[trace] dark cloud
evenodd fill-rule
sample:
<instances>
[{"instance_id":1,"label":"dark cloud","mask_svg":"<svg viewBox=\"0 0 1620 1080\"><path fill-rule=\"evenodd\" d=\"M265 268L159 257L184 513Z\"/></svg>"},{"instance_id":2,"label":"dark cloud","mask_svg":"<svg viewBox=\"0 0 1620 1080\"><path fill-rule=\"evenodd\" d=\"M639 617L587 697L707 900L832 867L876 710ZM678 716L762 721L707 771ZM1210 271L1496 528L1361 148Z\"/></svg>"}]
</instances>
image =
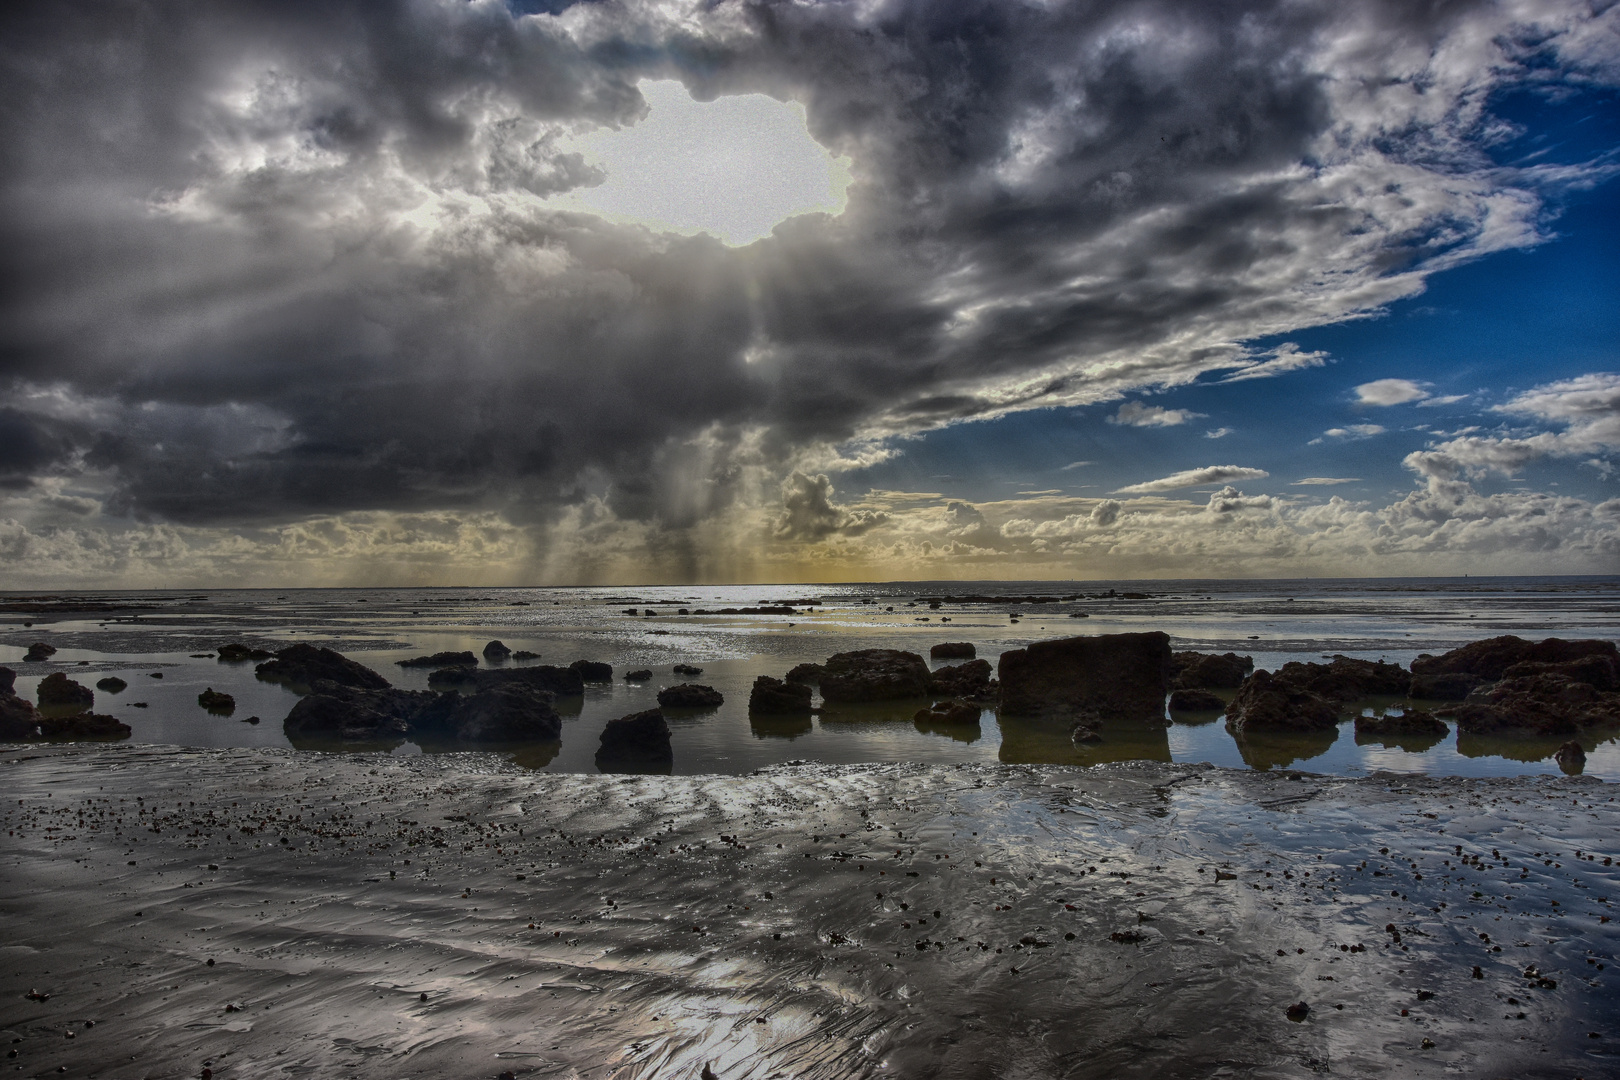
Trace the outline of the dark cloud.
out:
<instances>
[{"instance_id":1,"label":"dark cloud","mask_svg":"<svg viewBox=\"0 0 1620 1080\"><path fill-rule=\"evenodd\" d=\"M684 528L757 493L758 477L790 476L779 536L812 539L863 527L831 502L827 478L793 471L806 447L1017 409L1104 399L1220 369L1272 374L1321 360L1292 353L1258 363L1238 343L1340 318L1420 288L1422 272L1477 251L1537 240L1542 178L1489 165L1477 148L1488 90L1519 78L1602 77L1614 58L1583 6L1549 7L1537 26L1516 26L1497 4L1374 2L894 2L874 5L417 2L122 2L94 6L15 3L0 20L0 374L16 404L0 415L0 484L66 471L102 485L110 511L195 524L270 521L354 510L492 509L531 522L599 497L619 516ZM744 250L561 213L537 198L602 179L559 142L576 124L631 124L644 110L637 79L675 76L700 97L759 91L804 102L814 136L855 163L847 212L796 219Z\"/></svg>"}]
</instances>

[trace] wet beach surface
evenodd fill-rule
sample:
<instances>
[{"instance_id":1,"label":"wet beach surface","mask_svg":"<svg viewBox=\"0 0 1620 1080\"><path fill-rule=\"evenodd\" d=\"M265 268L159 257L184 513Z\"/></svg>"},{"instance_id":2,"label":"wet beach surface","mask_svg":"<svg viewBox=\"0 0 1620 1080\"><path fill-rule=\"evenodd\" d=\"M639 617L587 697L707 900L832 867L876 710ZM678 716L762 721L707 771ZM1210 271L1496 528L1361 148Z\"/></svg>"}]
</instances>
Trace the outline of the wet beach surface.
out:
<instances>
[{"instance_id":1,"label":"wet beach surface","mask_svg":"<svg viewBox=\"0 0 1620 1080\"><path fill-rule=\"evenodd\" d=\"M1450 779L1390 775L1344 778L1156 763L1075 767L781 764L746 776L617 777L531 772L496 754L332 755L277 749L197 749L128 745L4 749L2 1029L20 1075L257 1077L265 1075L683 1077L853 1076L1032 1077L1379 1076L1602 1077L1620 1072L1620 995L1615 991L1617 786L1585 777Z\"/></svg>"},{"instance_id":2,"label":"wet beach surface","mask_svg":"<svg viewBox=\"0 0 1620 1080\"><path fill-rule=\"evenodd\" d=\"M931 583L597 589L352 589L22 594L0 597L0 663L18 671L17 690L30 699L43 676L60 670L87 686L110 674L130 684L121 693L96 692L96 708L132 726L134 742L161 745L290 747L280 723L297 699L291 690L255 679L252 663L222 664L209 654L228 641L276 650L296 641L334 647L407 689L428 689L428 669L400 669L398 660L441 651L481 650L490 639L541 654L538 663L564 665L583 658L613 664L616 679L559 702L564 721L561 741L499 747L527 769L593 773L601 729L608 720L650 708L660 687L691 680L716 687L727 699L718 709L671 711L675 774L742 773L796 758L843 764L876 762L1094 764L1137 759L1362 775L1381 769L1463 776L1558 774L1557 739L1447 737L1437 741L1358 741L1348 717L1335 733L1233 739L1216 713L1177 714L1164 732L1106 732L1103 744L1075 747L1065 727L1004 718L987 707L976 725L935 728L912 723L917 704L849 710L809 720L750 720L746 705L752 680L848 649L885 647L926 653L938 641L969 641L993 664L1001 652L1056 636L1163 629L1177 649L1251 654L1260 669L1337 653L1401 663L1497 634L1613 639L1620 635L1620 577L1431 580ZM1620 731L1584 732L1586 775L1620 781ZM361 747L300 743L300 748L433 754L467 748L406 742ZM195 700L205 688L232 694L238 704L229 716L208 713ZM703 615L696 612L787 604L793 615ZM21 663L24 649L37 640L59 649L48 663ZM1406 701L1364 701L1357 711L1404 710ZM623 673L641 667L655 672L648 683L625 683ZM671 671L680 662L704 669L690 680ZM1006 600L990 603L950 599L987 594ZM1078 598L1036 604L1029 596Z\"/></svg>"}]
</instances>

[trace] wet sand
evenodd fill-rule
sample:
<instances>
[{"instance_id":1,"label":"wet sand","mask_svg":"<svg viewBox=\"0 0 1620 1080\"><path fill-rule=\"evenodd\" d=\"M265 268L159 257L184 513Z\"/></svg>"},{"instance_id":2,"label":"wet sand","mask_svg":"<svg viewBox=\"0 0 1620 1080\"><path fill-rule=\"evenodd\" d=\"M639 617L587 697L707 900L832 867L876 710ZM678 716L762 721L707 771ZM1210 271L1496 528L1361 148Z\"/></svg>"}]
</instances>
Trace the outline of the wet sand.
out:
<instances>
[{"instance_id":1,"label":"wet sand","mask_svg":"<svg viewBox=\"0 0 1620 1080\"><path fill-rule=\"evenodd\" d=\"M791 1077L1615 1076L1620 1073L1620 992L1616 991L1618 786L1587 778L1443 779L1384 774L1356 779L1153 763L1074 767L782 764L745 776L631 777L532 773L494 755L341 756L280 750L8 746L0 755L4 791L0 1038L20 1076L166 1076L557 1077Z\"/></svg>"}]
</instances>

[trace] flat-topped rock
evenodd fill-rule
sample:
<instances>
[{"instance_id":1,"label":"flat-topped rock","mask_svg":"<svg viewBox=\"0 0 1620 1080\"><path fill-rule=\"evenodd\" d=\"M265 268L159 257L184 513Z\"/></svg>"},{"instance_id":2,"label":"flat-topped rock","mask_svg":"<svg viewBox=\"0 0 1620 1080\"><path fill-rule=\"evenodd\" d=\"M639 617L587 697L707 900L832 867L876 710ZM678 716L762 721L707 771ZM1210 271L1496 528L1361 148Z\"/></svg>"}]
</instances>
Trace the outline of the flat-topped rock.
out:
<instances>
[{"instance_id":1,"label":"flat-topped rock","mask_svg":"<svg viewBox=\"0 0 1620 1080\"><path fill-rule=\"evenodd\" d=\"M749 715L809 715L812 705L812 690L807 684L789 682L762 675L754 681L749 700Z\"/></svg>"},{"instance_id":2,"label":"flat-topped rock","mask_svg":"<svg viewBox=\"0 0 1620 1080\"><path fill-rule=\"evenodd\" d=\"M667 771L673 761L671 734L666 718L659 709L651 709L611 720L604 726L595 758L596 767L605 772L636 771Z\"/></svg>"},{"instance_id":3,"label":"flat-topped rock","mask_svg":"<svg viewBox=\"0 0 1620 1080\"><path fill-rule=\"evenodd\" d=\"M870 649L840 653L828 658L819 677L823 701L830 703L854 703L895 700L928 696L932 676L926 662L916 653L886 649Z\"/></svg>"},{"instance_id":4,"label":"flat-topped rock","mask_svg":"<svg viewBox=\"0 0 1620 1080\"><path fill-rule=\"evenodd\" d=\"M687 683L661 689L657 695L658 704L664 708L686 709L701 708L716 708L723 704L723 695L712 687L700 684Z\"/></svg>"},{"instance_id":5,"label":"flat-topped rock","mask_svg":"<svg viewBox=\"0 0 1620 1080\"><path fill-rule=\"evenodd\" d=\"M1411 670L1414 675L1433 675L1449 673L1467 673L1489 680L1501 679L1509 667L1524 662L1558 663L1576 660L1589 655L1620 656L1620 651L1613 642L1594 639L1570 640L1550 638L1535 643L1511 634L1473 642L1437 656L1423 654L1412 661Z\"/></svg>"},{"instance_id":6,"label":"flat-topped rock","mask_svg":"<svg viewBox=\"0 0 1620 1080\"><path fill-rule=\"evenodd\" d=\"M1168 636L1161 631L1066 638L1037 642L1024 649L1002 653L999 668L1003 712L1013 715L1108 719L1164 724L1165 701L1169 688L1171 653Z\"/></svg>"}]
</instances>

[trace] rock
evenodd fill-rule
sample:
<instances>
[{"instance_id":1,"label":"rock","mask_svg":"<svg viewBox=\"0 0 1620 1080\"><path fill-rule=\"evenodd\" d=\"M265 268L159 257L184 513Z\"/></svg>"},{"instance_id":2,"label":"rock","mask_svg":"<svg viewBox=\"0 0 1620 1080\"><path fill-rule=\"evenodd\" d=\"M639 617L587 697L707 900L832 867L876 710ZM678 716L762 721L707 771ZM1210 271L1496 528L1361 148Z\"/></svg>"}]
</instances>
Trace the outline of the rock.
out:
<instances>
[{"instance_id":1,"label":"rock","mask_svg":"<svg viewBox=\"0 0 1620 1080\"><path fill-rule=\"evenodd\" d=\"M14 686L16 675L15 671L6 667L0 666L0 696L11 695L15 693Z\"/></svg>"},{"instance_id":2,"label":"rock","mask_svg":"<svg viewBox=\"0 0 1620 1080\"><path fill-rule=\"evenodd\" d=\"M1284 680L1270 672L1261 670L1253 673L1240 688L1227 709L1227 729L1235 733L1248 729L1291 732L1336 729L1340 709L1334 701Z\"/></svg>"},{"instance_id":3,"label":"rock","mask_svg":"<svg viewBox=\"0 0 1620 1080\"><path fill-rule=\"evenodd\" d=\"M218 647L217 652L217 659L221 662L227 662L262 661L272 659L275 654L267 650L256 648L251 648L238 643L232 643Z\"/></svg>"},{"instance_id":4,"label":"rock","mask_svg":"<svg viewBox=\"0 0 1620 1080\"><path fill-rule=\"evenodd\" d=\"M1409 709L1402 714L1388 714L1381 716L1360 716L1355 719L1355 732L1357 736L1414 736L1421 737L1426 736L1443 737L1450 733L1447 725L1431 713L1420 710Z\"/></svg>"},{"instance_id":5,"label":"rock","mask_svg":"<svg viewBox=\"0 0 1620 1080\"><path fill-rule=\"evenodd\" d=\"M330 649L299 643L276 652L276 659L259 664L254 671L261 680L285 683L294 687L312 688L321 680L359 689L386 690L390 688L388 681L378 673Z\"/></svg>"},{"instance_id":6,"label":"rock","mask_svg":"<svg viewBox=\"0 0 1620 1080\"><path fill-rule=\"evenodd\" d=\"M1169 707L1172 711L1217 711L1226 709L1226 702L1217 695L1207 690L1199 689L1177 689L1170 694Z\"/></svg>"},{"instance_id":7,"label":"rock","mask_svg":"<svg viewBox=\"0 0 1620 1080\"><path fill-rule=\"evenodd\" d=\"M210 712L228 714L234 711L235 705L234 698L229 694L213 691L211 687L197 696L198 704Z\"/></svg>"},{"instance_id":8,"label":"rock","mask_svg":"<svg viewBox=\"0 0 1620 1080\"><path fill-rule=\"evenodd\" d=\"M611 682L613 678L613 670L610 664L585 660L578 660L569 665L570 669L577 671L584 682Z\"/></svg>"},{"instance_id":9,"label":"rock","mask_svg":"<svg viewBox=\"0 0 1620 1080\"><path fill-rule=\"evenodd\" d=\"M991 665L985 660L974 660L967 663L940 668L931 673L928 690L929 694L965 698L984 698L992 695Z\"/></svg>"},{"instance_id":10,"label":"rock","mask_svg":"<svg viewBox=\"0 0 1620 1080\"><path fill-rule=\"evenodd\" d=\"M1522 662L1560 663L1579 659L1588 655L1620 656L1620 652L1612 642L1591 639L1571 641L1551 637L1535 644L1512 634L1474 642L1438 656L1421 655L1411 663L1413 675L1432 675L1454 673L1474 674L1485 680L1501 679L1509 667Z\"/></svg>"},{"instance_id":11,"label":"rock","mask_svg":"<svg viewBox=\"0 0 1620 1080\"><path fill-rule=\"evenodd\" d=\"M445 736L463 742L551 741L561 737L561 719L553 707L554 698L551 693L520 682L504 682L468 696L453 693L443 695L411 718L411 731Z\"/></svg>"},{"instance_id":12,"label":"rock","mask_svg":"<svg viewBox=\"0 0 1620 1080\"><path fill-rule=\"evenodd\" d=\"M799 683L813 685L819 684L826 671L824 665L805 663L796 666L788 671L784 680L790 683Z\"/></svg>"},{"instance_id":13,"label":"rock","mask_svg":"<svg viewBox=\"0 0 1620 1080\"><path fill-rule=\"evenodd\" d=\"M1553 756L1562 771L1571 775L1576 775L1583 772L1586 759L1586 755L1580 743L1574 740L1570 740L1561 745Z\"/></svg>"},{"instance_id":14,"label":"rock","mask_svg":"<svg viewBox=\"0 0 1620 1080\"><path fill-rule=\"evenodd\" d=\"M128 683L124 680L115 676L111 676L100 679L96 684L96 688L111 693L117 693L122 691L127 688Z\"/></svg>"},{"instance_id":15,"label":"rock","mask_svg":"<svg viewBox=\"0 0 1620 1080\"><path fill-rule=\"evenodd\" d=\"M476 667L479 659L470 651L444 651L432 654L394 662L399 666L409 668L444 668L461 666Z\"/></svg>"},{"instance_id":16,"label":"rock","mask_svg":"<svg viewBox=\"0 0 1620 1080\"><path fill-rule=\"evenodd\" d=\"M658 704L664 708L714 708L723 704L723 696L713 688L705 685L687 683L661 689L657 695Z\"/></svg>"},{"instance_id":17,"label":"rock","mask_svg":"<svg viewBox=\"0 0 1620 1080\"><path fill-rule=\"evenodd\" d=\"M1168 691L1171 655L1168 636L1160 631L1056 639L1032 644L1028 648L1002 653L1000 660L1002 711L1013 715L1082 717L1088 719L1113 719L1155 724L1164 724L1165 698Z\"/></svg>"},{"instance_id":18,"label":"rock","mask_svg":"<svg viewBox=\"0 0 1620 1080\"><path fill-rule=\"evenodd\" d=\"M931 659L966 659L970 660L976 658L976 647L971 643L958 642L954 643L939 643L932 646L929 654Z\"/></svg>"},{"instance_id":19,"label":"rock","mask_svg":"<svg viewBox=\"0 0 1620 1080\"><path fill-rule=\"evenodd\" d=\"M40 707L70 707L88 709L93 705L94 695L92 690L69 678L63 672L53 672L45 677L38 686L36 695Z\"/></svg>"},{"instance_id":20,"label":"rock","mask_svg":"<svg viewBox=\"0 0 1620 1080\"><path fill-rule=\"evenodd\" d=\"M1545 672L1502 679L1492 686L1476 688L1462 704L1443 709L1441 714L1453 717L1460 731L1472 734L1523 733L1545 736L1571 735L1586 727L1620 723L1620 694L1599 691L1589 683L1575 680L1560 674Z\"/></svg>"},{"instance_id":21,"label":"rock","mask_svg":"<svg viewBox=\"0 0 1620 1080\"><path fill-rule=\"evenodd\" d=\"M627 672L624 676L625 681L638 682L642 682L652 680L653 674L650 669L638 669L638 670Z\"/></svg>"},{"instance_id":22,"label":"rock","mask_svg":"<svg viewBox=\"0 0 1620 1080\"><path fill-rule=\"evenodd\" d=\"M979 725L982 711L978 705L957 701L947 701L935 702L930 708L919 710L914 716L914 722L919 725L940 726Z\"/></svg>"},{"instance_id":23,"label":"rock","mask_svg":"<svg viewBox=\"0 0 1620 1080\"><path fill-rule=\"evenodd\" d=\"M830 703L857 703L923 697L928 694L932 676L925 661L915 653L885 649L867 649L836 654L828 659L819 681L824 701Z\"/></svg>"},{"instance_id":24,"label":"rock","mask_svg":"<svg viewBox=\"0 0 1620 1080\"><path fill-rule=\"evenodd\" d=\"M29 739L38 736L41 717L33 705L25 699L14 694L0 695L0 739L11 740Z\"/></svg>"},{"instance_id":25,"label":"rock","mask_svg":"<svg viewBox=\"0 0 1620 1080\"><path fill-rule=\"evenodd\" d=\"M1076 745L1096 744L1104 741L1099 729L1099 722L1094 721L1090 722L1079 722L1073 725L1070 732L1070 742Z\"/></svg>"},{"instance_id":26,"label":"rock","mask_svg":"<svg viewBox=\"0 0 1620 1080\"><path fill-rule=\"evenodd\" d=\"M1620 691L1620 657L1601 654L1590 654L1572 660L1557 662L1523 661L1510 666L1502 673L1505 679L1529 677L1539 675L1551 675L1591 685L1596 690L1608 692Z\"/></svg>"},{"instance_id":27,"label":"rock","mask_svg":"<svg viewBox=\"0 0 1620 1080\"><path fill-rule=\"evenodd\" d=\"M688 676L693 676L700 675L704 669L683 663L678 663L673 666L672 670L674 674Z\"/></svg>"},{"instance_id":28,"label":"rock","mask_svg":"<svg viewBox=\"0 0 1620 1080\"><path fill-rule=\"evenodd\" d=\"M1334 702L1345 703L1376 695L1401 696L1407 693L1411 678L1410 673L1396 664L1367 661L1338 655L1328 664L1294 661L1288 662L1274 674L1276 679L1296 689L1312 692Z\"/></svg>"},{"instance_id":29,"label":"rock","mask_svg":"<svg viewBox=\"0 0 1620 1080\"><path fill-rule=\"evenodd\" d=\"M1417 699L1444 701L1460 701L1467 697L1474 688L1487 681L1483 677L1465 672L1446 672L1434 674L1412 675L1407 696Z\"/></svg>"},{"instance_id":30,"label":"rock","mask_svg":"<svg viewBox=\"0 0 1620 1080\"><path fill-rule=\"evenodd\" d=\"M1254 669L1253 657L1228 652L1223 654L1209 654L1192 651L1173 652L1171 663L1171 689L1237 689Z\"/></svg>"},{"instance_id":31,"label":"rock","mask_svg":"<svg viewBox=\"0 0 1620 1080\"><path fill-rule=\"evenodd\" d=\"M530 667L494 670L483 670L460 667L435 671L429 674L429 686L468 691L484 690L507 682L514 682L550 692L558 696L576 696L584 694L584 682L577 670L550 665L539 665Z\"/></svg>"},{"instance_id":32,"label":"rock","mask_svg":"<svg viewBox=\"0 0 1620 1080\"><path fill-rule=\"evenodd\" d=\"M762 675L756 678L750 693L749 706L749 715L788 715L807 714L811 711L812 695L810 686L800 683L792 683Z\"/></svg>"},{"instance_id":33,"label":"rock","mask_svg":"<svg viewBox=\"0 0 1620 1080\"><path fill-rule=\"evenodd\" d=\"M486 660L495 661L509 659L512 655L512 651L499 640L492 640L483 647L482 653Z\"/></svg>"},{"instance_id":34,"label":"rock","mask_svg":"<svg viewBox=\"0 0 1620 1080\"><path fill-rule=\"evenodd\" d=\"M1310 1010L1308 1003L1303 1002L1299 1002L1288 1007L1285 1012L1286 1018L1291 1021L1297 1023L1302 1022L1309 1016Z\"/></svg>"},{"instance_id":35,"label":"rock","mask_svg":"<svg viewBox=\"0 0 1620 1080\"><path fill-rule=\"evenodd\" d=\"M511 659L518 661L524 661L540 658L540 654L527 650L516 650L511 655Z\"/></svg>"},{"instance_id":36,"label":"rock","mask_svg":"<svg viewBox=\"0 0 1620 1080\"><path fill-rule=\"evenodd\" d=\"M31 644L24 657L24 662L44 662L57 652L56 648L43 642Z\"/></svg>"},{"instance_id":37,"label":"rock","mask_svg":"<svg viewBox=\"0 0 1620 1080\"><path fill-rule=\"evenodd\" d=\"M430 691L407 691L390 688L382 689L359 688L327 680L317 680L309 693L295 704L284 721L284 730L288 736L325 736L348 740L369 740L399 737L409 733L413 716L437 701L441 696Z\"/></svg>"},{"instance_id":38,"label":"rock","mask_svg":"<svg viewBox=\"0 0 1620 1080\"><path fill-rule=\"evenodd\" d=\"M128 739L133 730L114 717L86 712L80 712L65 716L46 716L40 713L25 699L13 694L0 695L0 740L65 739Z\"/></svg>"},{"instance_id":39,"label":"rock","mask_svg":"<svg viewBox=\"0 0 1620 1080\"><path fill-rule=\"evenodd\" d=\"M598 768L604 772L663 767L667 769L673 762L670 729L661 710L652 709L609 721L604 727L595 760Z\"/></svg>"}]
</instances>

